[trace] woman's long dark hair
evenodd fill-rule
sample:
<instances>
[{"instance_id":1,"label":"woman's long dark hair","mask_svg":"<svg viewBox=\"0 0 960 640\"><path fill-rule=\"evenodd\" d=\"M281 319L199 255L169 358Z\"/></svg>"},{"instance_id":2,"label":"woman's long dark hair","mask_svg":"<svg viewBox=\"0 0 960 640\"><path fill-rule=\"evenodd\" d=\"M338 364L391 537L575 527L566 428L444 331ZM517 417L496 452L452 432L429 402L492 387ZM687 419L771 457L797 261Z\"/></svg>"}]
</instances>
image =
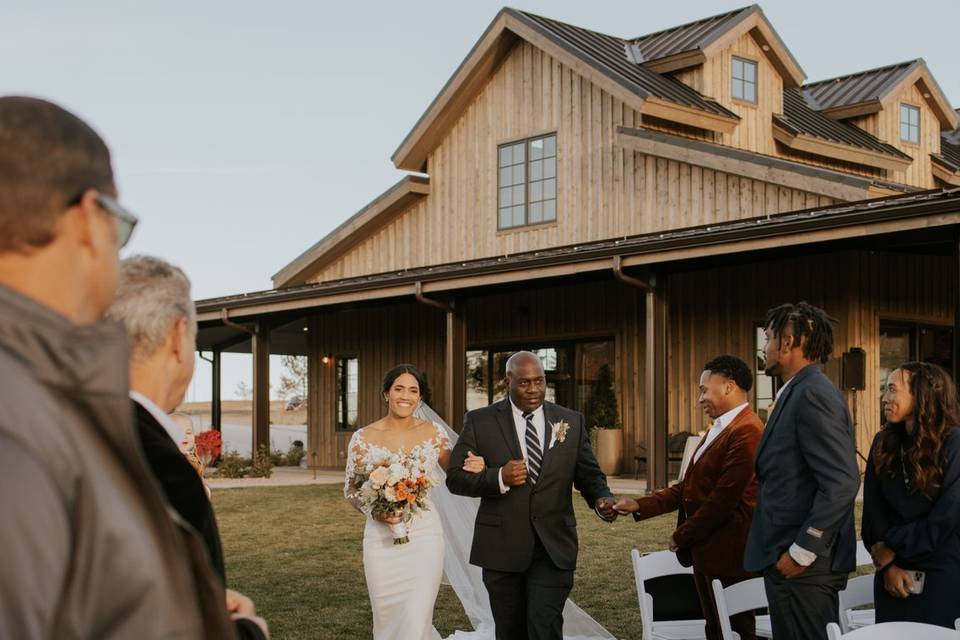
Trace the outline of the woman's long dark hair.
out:
<instances>
[{"instance_id":1,"label":"woman's long dark hair","mask_svg":"<svg viewBox=\"0 0 960 640\"><path fill-rule=\"evenodd\" d=\"M878 475L884 472L894 475L903 447L905 456L903 467L909 475L910 491L917 491L932 497L940 487L943 475L940 462L940 455L943 439L952 428L960 425L960 408L958 404L957 391L951 375L938 365L921 362L907 362L897 368L909 374L909 389L914 401L913 420L914 424L913 445L908 451L905 445L910 440L904 423L890 423L886 425L874 451L875 470Z\"/></svg>"},{"instance_id":2,"label":"woman's long dark hair","mask_svg":"<svg viewBox=\"0 0 960 640\"><path fill-rule=\"evenodd\" d=\"M419 388L421 399L424 404L429 405L431 397L431 393L426 376L418 368L411 364L400 364L387 371L384 377L382 390L384 394L388 393L390 389L399 377L404 374L409 374L414 377L417 381Z\"/></svg>"}]
</instances>

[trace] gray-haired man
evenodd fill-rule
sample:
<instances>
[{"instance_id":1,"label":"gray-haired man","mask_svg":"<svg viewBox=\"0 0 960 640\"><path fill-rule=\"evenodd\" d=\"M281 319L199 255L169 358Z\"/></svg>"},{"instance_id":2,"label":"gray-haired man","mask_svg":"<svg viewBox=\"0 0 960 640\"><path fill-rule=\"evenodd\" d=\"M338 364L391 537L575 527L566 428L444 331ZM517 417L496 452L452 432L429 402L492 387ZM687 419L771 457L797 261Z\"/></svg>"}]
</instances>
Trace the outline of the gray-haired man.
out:
<instances>
[{"instance_id":1,"label":"gray-haired man","mask_svg":"<svg viewBox=\"0 0 960 640\"><path fill-rule=\"evenodd\" d=\"M202 537L213 565L225 585L226 580L223 553L215 515L201 478L179 448L185 434L169 415L182 401L193 375L195 358L196 321L189 280L182 270L158 258L146 256L136 256L122 260L116 297L106 316L122 323L130 340L130 396L134 403L137 431L148 462L171 505ZM252 601L236 592L228 591L227 598L239 638L255 640L267 637L267 622L256 616Z\"/></svg>"}]
</instances>

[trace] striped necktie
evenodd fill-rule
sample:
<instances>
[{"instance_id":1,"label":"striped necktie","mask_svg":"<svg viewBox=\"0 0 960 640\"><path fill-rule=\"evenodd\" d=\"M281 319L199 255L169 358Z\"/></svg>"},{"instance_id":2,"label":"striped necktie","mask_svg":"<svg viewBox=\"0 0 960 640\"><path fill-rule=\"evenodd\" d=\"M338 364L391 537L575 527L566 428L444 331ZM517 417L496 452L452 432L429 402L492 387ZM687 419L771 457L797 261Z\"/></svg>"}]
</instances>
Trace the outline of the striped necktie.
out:
<instances>
[{"instance_id":1,"label":"striped necktie","mask_svg":"<svg viewBox=\"0 0 960 640\"><path fill-rule=\"evenodd\" d=\"M537 482L541 467L542 461L542 452L537 431L533 423L533 413L524 413L523 416L526 422L525 440L527 452L528 476L533 484Z\"/></svg>"}]
</instances>

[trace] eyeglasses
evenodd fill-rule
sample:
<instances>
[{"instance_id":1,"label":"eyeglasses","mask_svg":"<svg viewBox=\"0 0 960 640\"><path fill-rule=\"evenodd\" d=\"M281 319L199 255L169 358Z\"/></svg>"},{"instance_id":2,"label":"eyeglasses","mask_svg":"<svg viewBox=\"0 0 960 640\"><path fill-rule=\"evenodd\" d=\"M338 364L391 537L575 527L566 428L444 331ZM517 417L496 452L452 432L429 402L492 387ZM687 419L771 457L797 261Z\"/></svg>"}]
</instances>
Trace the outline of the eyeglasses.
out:
<instances>
[{"instance_id":1,"label":"eyeglasses","mask_svg":"<svg viewBox=\"0 0 960 640\"><path fill-rule=\"evenodd\" d=\"M116 220L116 225L119 243L121 249L127 245L138 222L138 218L121 205L114 198L99 192L95 195L95 201L105 212Z\"/></svg>"},{"instance_id":2,"label":"eyeglasses","mask_svg":"<svg viewBox=\"0 0 960 640\"><path fill-rule=\"evenodd\" d=\"M119 203L116 199L97 191L95 196L95 200L99 207L116 221L116 227L120 248L126 247L138 222L138 218ZM85 189L67 203L67 207L71 207L79 205L87 189Z\"/></svg>"}]
</instances>

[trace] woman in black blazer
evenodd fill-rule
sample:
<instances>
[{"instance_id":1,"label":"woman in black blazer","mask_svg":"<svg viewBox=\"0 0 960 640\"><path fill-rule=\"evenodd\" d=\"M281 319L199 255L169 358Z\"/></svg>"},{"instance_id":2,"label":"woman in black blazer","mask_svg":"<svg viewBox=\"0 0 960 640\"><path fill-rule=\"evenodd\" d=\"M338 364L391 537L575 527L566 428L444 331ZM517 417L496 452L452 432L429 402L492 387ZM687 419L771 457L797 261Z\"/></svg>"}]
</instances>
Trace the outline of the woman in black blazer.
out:
<instances>
[{"instance_id":1,"label":"woman in black blazer","mask_svg":"<svg viewBox=\"0 0 960 640\"><path fill-rule=\"evenodd\" d=\"M877 622L898 621L922 622L952 628L960 613L960 427L960 414L956 388L950 375L938 365L909 361L890 374L883 402L886 425L875 438L866 468L862 533L863 542L871 551L877 570L874 589ZM921 593L919 576L916 572L923 572Z\"/></svg>"}]
</instances>

